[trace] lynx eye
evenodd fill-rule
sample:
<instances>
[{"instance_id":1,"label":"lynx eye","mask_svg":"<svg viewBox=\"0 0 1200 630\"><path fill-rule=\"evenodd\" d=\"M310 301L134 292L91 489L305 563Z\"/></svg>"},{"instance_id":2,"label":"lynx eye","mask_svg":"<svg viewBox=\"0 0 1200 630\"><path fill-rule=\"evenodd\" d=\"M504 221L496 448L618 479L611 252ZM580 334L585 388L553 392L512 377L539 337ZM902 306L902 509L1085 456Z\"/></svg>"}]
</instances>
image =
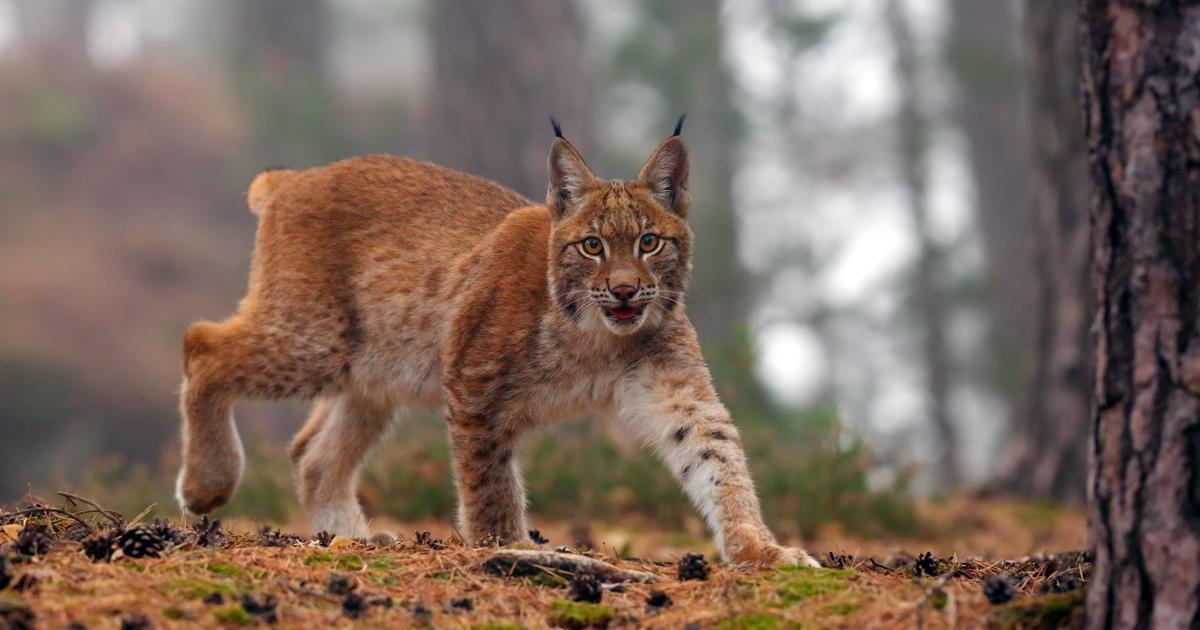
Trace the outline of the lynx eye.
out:
<instances>
[{"instance_id":1,"label":"lynx eye","mask_svg":"<svg viewBox=\"0 0 1200 630\"><path fill-rule=\"evenodd\" d=\"M654 252L660 246L660 238L654 234L649 233L642 236L639 242L639 248L642 253L647 254Z\"/></svg>"},{"instance_id":2,"label":"lynx eye","mask_svg":"<svg viewBox=\"0 0 1200 630\"><path fill-rule=\"evenodd\" d=\"M585 238L581 243L581 248L584 253L591 256L598 256L602 254L603 250L603 245L600 239L594 236Z\"/></svg>"}]
</instances>

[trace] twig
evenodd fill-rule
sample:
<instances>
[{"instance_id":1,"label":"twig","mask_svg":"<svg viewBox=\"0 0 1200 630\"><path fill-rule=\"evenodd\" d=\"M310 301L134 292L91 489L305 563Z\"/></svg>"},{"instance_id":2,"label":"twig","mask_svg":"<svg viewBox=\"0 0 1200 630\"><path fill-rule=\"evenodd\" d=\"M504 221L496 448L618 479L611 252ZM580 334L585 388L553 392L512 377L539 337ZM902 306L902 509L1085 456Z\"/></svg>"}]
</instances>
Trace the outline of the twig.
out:
<instances>
[{"instance_id":1,"label":"twig","mask_svg":"<svg viewBox=\"0 0 1200 630\"><path fill-rule=\"evenodd\" d=\"M106 509L94 501L72 493L64 491L59 491L56 493L72 502L72 508L75 502L79 502L95 508L95 512L100 514L111 521L113 525L118 527L122 525L122 519L118 513L113 510Z\"/></svg>"},{"instance_id":2,"label":"twig","mask_svg":"<svg viewBox=\"0 0 1200 630\"><path fill-rule=\"evenodd\" d=\"M547 572L551 569L573 574L590 573L607 582L657 582L658 576L652 573L623 569L603 561L578 554L559 553L536 550L505 549L494 552L483 561L484 570L495 575L508 576L521 576Z\"/></svg>"},{"instance_id":3,"label":"twig","mask_svg":"<svg viewBox=\"0 0 1200 630\"><path fill-rule=\"evenodd\" d=\"M91 532L95 531L94 527L78 516L64 509L49 507L37 507L33 508L29 508L15 512L5 514L6 517L24 516L36 514L44 514L49 513L58 514L69 518L81 524Z\"/></svg>"}]
</instances>

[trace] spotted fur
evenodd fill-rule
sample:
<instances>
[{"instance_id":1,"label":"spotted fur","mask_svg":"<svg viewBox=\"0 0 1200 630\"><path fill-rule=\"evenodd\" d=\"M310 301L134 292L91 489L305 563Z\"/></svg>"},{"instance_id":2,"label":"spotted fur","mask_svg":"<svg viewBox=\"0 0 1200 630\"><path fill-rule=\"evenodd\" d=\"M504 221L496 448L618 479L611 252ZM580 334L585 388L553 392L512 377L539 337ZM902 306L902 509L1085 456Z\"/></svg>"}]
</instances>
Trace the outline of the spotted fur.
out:
<instances>
[{"instance_id":1,"label":"spotted fur","mask_svg":"<svg viewBox=\"0 0 1200 630\"><path fill-rule=\"evenodd\" d=\"M596 179L569 141L559 136L550 147L547 204L539 206L491 182L425 163L389 156L360 157L305 171L272 171L255 179L250 201L260 220L247 295L227 321L197 323L185 333L182 406L184 459L178 482L179 501L189 512L205 513L229 501L242 473L244 455L230 408L235 399L301 397L317 401L291 447L298 490L314 529L365 537L368 526L354 495L360 464L403 408L442 409L447 416L460 501L460 528L469 541L490 535L504 542L526 542L525 496L514 447L523 431L548 422L598 413L612 415L657 451L706 519L724 556L739 562L815 564L803 550L781 547L764 525L736 428L715 392L683 305L691 258L686 149L678 135L666 139L633 182Z\"/></svg>"}]
</instances>

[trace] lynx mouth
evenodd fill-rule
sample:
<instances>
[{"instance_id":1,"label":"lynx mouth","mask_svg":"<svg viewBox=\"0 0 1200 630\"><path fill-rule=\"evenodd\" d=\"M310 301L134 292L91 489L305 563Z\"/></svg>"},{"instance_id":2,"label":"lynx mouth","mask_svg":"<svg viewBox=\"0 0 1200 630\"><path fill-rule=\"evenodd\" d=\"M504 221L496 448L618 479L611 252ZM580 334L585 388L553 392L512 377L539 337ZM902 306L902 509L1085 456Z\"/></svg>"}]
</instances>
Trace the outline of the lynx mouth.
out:
<instances>
[{"instance_id":1,"label":"lynx mouth","mask_svg":"<svg viewBox=\"0 0 1200 630\"><path fill-rule=\"evenodd\" d=\"M622 305L604 309L606 316L611 320L617 323L626 324L636 321L641 315L643 311L643 307L630 305Z\"/></svg>"}]
</instances>

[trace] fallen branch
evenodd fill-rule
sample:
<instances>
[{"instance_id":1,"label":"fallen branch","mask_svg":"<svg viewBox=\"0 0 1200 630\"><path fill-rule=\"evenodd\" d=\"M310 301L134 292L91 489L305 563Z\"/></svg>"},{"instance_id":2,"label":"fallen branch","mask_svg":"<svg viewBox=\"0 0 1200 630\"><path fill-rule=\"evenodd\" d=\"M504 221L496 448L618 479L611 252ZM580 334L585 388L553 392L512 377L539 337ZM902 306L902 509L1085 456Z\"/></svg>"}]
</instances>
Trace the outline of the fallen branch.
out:
<instances>
[{"instance_id":1,"label":"fallen branch","mask_svg":"<svg viewBox=\"0 0 1200 630\"><path fill-rule=\"evenodd\" d=\"M487 573L503 576L524 576L560 572L575 574L593 574L603 582L611 583L632 581L645 583L657 581L658 577L653 573L623 569L606 562L578 554L561 553L538 550L505 549L496 551L483 561L482 566Z\"/></svg>"}]
</instances>

